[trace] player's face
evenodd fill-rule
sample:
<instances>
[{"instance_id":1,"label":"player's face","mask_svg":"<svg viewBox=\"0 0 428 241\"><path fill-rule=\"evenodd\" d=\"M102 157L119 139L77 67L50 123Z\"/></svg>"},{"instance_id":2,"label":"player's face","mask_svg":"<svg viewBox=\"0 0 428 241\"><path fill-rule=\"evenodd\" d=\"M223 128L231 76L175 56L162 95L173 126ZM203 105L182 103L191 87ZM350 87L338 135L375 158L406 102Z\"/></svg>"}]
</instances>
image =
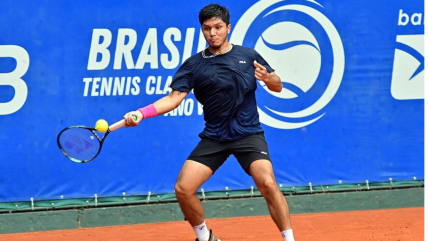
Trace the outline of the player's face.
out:
<instances>
[{"instance_id":1,"label":"player's face","mask_svg":"<svg viewBox=\"0 0 428 241\"><path fill-rule=\"evenodd\" d=\"M203 23L202 27L202 31L211 51L218 51L222 49L223 49L229 45L228 42L227 38L229 33L230 33L231 25L226 25L226 23L221 19L216 17L212 17L214 18L208 19Z\"/></svg>"}]
</instances>

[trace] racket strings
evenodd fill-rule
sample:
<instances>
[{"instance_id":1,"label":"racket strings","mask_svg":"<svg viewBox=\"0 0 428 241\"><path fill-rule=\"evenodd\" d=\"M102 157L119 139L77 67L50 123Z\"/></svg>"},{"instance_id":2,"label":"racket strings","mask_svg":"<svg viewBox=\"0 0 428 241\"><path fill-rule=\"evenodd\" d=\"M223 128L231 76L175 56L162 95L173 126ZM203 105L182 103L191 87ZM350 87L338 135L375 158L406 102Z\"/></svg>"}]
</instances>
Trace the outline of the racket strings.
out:
<instances>
[{"instance_id":1,"label":"racket strings","mask_svg":"<svg viewBox=\"0 0 428 241\"><path fill-rule=\"evenodd\" d=\"M93 158L98 154L100 147L100 143L95 133L90 130L82 128L71 128L62 132L59 138L59 143L62 150L68 155L74 159L78 160L83 161L89 160Z\"/></svg>"}]
</instances>

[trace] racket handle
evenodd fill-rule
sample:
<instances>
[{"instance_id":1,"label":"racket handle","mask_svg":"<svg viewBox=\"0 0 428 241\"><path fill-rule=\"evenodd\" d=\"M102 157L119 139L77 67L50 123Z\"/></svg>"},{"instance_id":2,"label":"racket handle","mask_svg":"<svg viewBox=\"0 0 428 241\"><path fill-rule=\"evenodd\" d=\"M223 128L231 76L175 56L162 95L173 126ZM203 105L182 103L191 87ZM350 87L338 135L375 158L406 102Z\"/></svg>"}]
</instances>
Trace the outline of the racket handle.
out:
<instances>
[{"instance_id":1,"label":"racket handle","mask_svg":"<svg viewBox=\"0 0 428 241\"><path fill-rule=\"evenodd\" d=\"M108 128L110 132L114 131L125 126L125 120L121 120L109 126L109 128ZM136 115L132 115L132 117L135 121L137 120L137 116Z\"/></svg>"}]
</instances>

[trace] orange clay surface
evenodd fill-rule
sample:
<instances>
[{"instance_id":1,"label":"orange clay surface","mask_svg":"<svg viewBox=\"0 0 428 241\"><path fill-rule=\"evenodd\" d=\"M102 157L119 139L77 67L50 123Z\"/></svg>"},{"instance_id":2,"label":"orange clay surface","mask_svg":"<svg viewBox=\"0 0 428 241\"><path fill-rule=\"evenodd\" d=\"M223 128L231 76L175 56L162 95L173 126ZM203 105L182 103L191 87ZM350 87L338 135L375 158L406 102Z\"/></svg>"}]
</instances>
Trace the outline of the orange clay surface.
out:
<instances>
[{"instance_id":1,"label":"orange clay surface","mask_svg":"<svg viewBox=\"0 0 428 241\"><path fill-rule=\"evenodd\" d=\"M424 207L419 208L409 208L382 210L335 212L327 213L300 214L292 215L292 223L296 241L343 241L347 240L364 241L370 240L385 241L389 240L398 241L424 240ZM101 241L114 241L118 240L135 241L194 241L195 237L192 229L188 223L184 221L159 223L90 228L11 234L0 235L0 241ZM283 240L278 230L269 216L258 216L256 217L222 218L218 219L210 219L206 221L208 228L213 229L215 234L223 241L243 240L248 241L279 241Z\"/></svg>"}]
</instances>

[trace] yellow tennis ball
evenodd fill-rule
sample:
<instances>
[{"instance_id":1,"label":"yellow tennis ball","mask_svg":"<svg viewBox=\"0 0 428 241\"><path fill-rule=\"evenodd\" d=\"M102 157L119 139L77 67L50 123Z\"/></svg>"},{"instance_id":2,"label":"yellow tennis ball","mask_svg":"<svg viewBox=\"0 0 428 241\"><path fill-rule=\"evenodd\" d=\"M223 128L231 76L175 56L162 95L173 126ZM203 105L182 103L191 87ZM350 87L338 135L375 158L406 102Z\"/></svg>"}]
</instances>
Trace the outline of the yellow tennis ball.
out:
<instances>
[{"instance_id":1,"label":"yellow tennis ball","mask_svg":"<svg viewBox=\"0 0 428 241\"><path fill-rule=\"evenodd\" d=\"M106 120L102 119L101 119L97 121L95 127L96 130L100 132L106 132L108 129L108 124Z\"/></svg>"}]
</instances>

